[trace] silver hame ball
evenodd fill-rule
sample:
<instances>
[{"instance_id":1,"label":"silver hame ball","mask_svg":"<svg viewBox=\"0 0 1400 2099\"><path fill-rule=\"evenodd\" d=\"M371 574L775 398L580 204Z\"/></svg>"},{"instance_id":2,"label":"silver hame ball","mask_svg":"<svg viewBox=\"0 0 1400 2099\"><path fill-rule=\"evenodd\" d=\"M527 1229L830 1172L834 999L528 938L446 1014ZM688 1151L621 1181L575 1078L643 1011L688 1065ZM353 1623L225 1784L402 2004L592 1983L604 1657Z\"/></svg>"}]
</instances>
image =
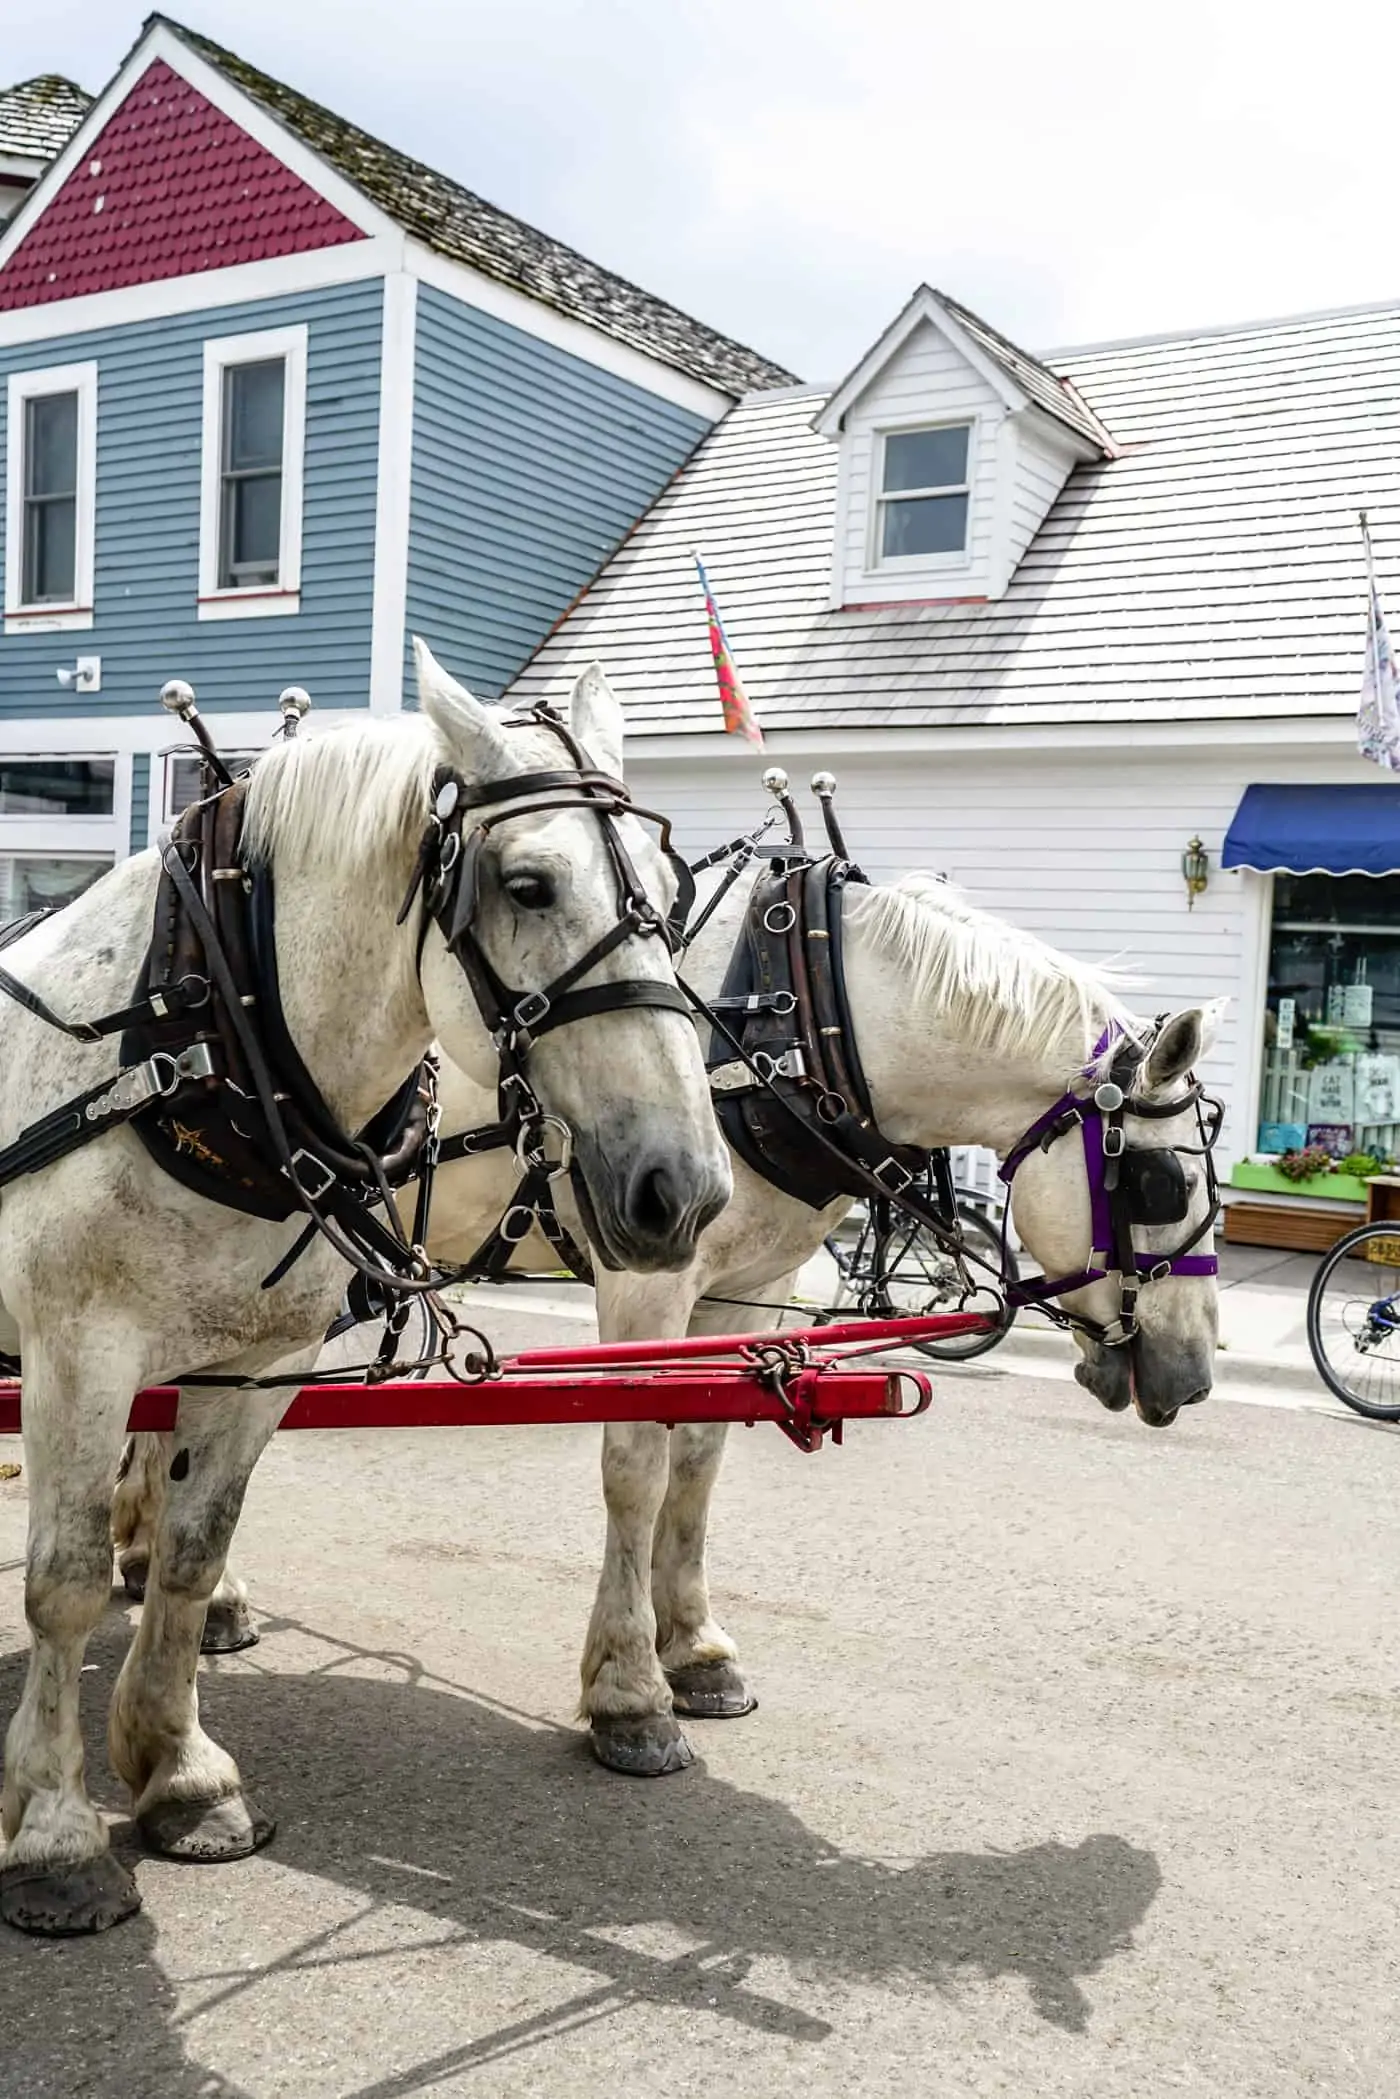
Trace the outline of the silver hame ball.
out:
<instances>
[{"instance_id":1,"label":"silver hame ball","mask_svg":"<svg viewBox=\"0 0 1400 2099\"><path fill-rule=\"evenodd\" d=\"M195 707L195 694L192 686L185 681L175 679L167 682L162 688L159 696L161 705L170 712L184 714Z\"/></svg>"},{"instance_id":2,"label":"silver hame ball","mask_svg":"<svg viewBox=\"0 0 1400 2099\"><path fill-rule=\"evenodd\" d=\"M765 790L776 796L784 795L788 792L789 780L786 771L780 767L770 767L762 774L762 784Z\"/></svg>"},{"instance_id":3,"label":"silver hame ball","mask_svg":"<svg viewBox=\"0 0 1400 2099\"><path fill-rule=\"evenodd\" d=\"M831 772L823 770L812 775L811 789L820 798L832 796L836 790L836 778Z\"/></svg>"},{"instance_id":4,"label":"silver hame ball","mask_svg":"<svg viewBox=\"0 0 1400 2099\"><path fill-rule=\"evenodd\" d=\"M283 714L295 714L299 717L303 717L310 711L312 704L310 695L302 687L290 686L283 690L279 696L278 705Z\"/></svg>"}]
</instances>

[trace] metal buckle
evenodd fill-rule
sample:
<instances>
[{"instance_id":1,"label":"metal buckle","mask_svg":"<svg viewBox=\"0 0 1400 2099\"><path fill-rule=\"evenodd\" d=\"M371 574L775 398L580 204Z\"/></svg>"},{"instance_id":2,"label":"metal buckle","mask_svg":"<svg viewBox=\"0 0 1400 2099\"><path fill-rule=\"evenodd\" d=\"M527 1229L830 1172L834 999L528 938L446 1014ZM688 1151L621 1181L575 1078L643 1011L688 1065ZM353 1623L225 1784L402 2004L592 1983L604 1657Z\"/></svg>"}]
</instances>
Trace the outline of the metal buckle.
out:
<instances>
[{"instance_id":1,"label":"metal buckle","mask_svg":"<svg viewBox=\"0 0 1400 2099\"><path fill-rule=\"evenodd\" d=\"M337 1178L335 1170L303 1148L299 1148L292 1154L291 1167L298 1169L294 1175L285 1165L280 1169L294 1184L302 1195L310 1202L318 1202L334 1184ZM308 1167L321 1176L320 1185L309 1186L305 1177L305 1171Z\"/></svg>"},{"instance_id":2,"label":"metal buckle","mask_svg":"<svg viewBox=\"0 0 1400 2099\"><path fill-rule=\"evenodd\" d=\"M780 1078L803 1079L807 1074L804 1054L800 1045L794 1045L775 1056L761 1050L754 1053L753 1062L762 1078L768 1081Z\"/></svg>"},{"instance_id":3,"label":"metal buckle","mask_svg":"<svg viewBox=\"0 0 1400 2099\"><path fill-rule=\"evenodd\" d=\"M907 1169L891 1155L872 1169L873 1176L889 1193L898 1194L911 1185L915 1177L914 1173ZM892 1177L898 1175L898 1180Z\"/></svg>"},{"instance_id":4,"label":"metal buckle","mask_svg":"<svg viewBox=\"0 0 1400 2099\"><path fill-rule=\"evenodd\" d=\"M1112 1159L1121 1157L1126 1149L1126 1136L1121 1126L1111 1126L1104 1129L1102 1136L1103 1153L1105 1158Z\"/></svg>"},{"instance_id":5,"label":"metal buckle","mask_svg":"<svg viewBox=\"0 0 1400 2099\"><path fill-rule=\"evenodd\" d=\"M543 990L526 993L514 1009L511 1017L514 1027L528 1031L533 1028L549 1013L551 1004L549 996Z\"/></svg>"},{"instance_id":6,"label":"metal buckle","mask_svg":"<svg viewBox=\"0 0 1400 2099\"><path fill-rule=\"evenodd\" d=\"M535 1224L535 1211L523 1205L512 1205L505 1213L498 1228L501 1237L510 1245L518 1245L528 1236ZM523 1223L511 1229L513 1219L522 1219Z\"/></svg>"}]
</instances>

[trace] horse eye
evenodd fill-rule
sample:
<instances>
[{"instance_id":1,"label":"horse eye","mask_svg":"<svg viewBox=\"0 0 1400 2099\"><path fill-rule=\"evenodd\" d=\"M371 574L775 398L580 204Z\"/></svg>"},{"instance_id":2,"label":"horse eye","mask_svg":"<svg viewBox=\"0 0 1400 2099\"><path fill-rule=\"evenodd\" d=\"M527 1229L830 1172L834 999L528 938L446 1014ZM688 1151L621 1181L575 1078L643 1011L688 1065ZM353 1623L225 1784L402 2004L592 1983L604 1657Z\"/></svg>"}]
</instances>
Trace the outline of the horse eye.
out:
<instances>
[{"instance_id":1,"label":"horse eye","mask_svg":"<svg viewBox=\"0 0 1400 2099\"><path fill-rule=\"evenodd\" d=\"M520 908L531 911L542 911L551 907L556 900L553 882L545 875L521 871L506 877L504 886L508 895Z\"/></svg>"}]
</instances>

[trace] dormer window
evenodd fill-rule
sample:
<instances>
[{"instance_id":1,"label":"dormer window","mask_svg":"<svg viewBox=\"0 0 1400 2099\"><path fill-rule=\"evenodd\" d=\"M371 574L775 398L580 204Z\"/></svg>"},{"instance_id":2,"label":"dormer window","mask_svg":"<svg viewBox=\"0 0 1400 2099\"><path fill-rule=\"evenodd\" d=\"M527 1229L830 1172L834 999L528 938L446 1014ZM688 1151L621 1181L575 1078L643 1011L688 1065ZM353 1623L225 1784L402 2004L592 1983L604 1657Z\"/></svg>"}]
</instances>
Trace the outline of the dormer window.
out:
<instances>
[{"instance_id":1,"label":"dormer window","mask_svg":"<svg viewBox=\"0 0 1400 2099\"><path fill-rule=\"evenodd\" d=\"M871 566L961 556L966 553L971 479L969 470L972 430L970 421L884 433L880 440L880 465Z\"/></svg>"}]
</instances>

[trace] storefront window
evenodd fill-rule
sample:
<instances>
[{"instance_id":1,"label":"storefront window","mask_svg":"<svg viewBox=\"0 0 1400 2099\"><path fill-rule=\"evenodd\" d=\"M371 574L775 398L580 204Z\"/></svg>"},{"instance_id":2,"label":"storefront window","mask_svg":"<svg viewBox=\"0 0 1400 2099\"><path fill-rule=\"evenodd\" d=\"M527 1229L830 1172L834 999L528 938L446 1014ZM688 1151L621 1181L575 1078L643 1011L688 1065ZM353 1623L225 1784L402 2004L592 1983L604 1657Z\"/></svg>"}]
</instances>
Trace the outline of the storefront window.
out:
<instances>
[{"instance_id":1,"label":"storefront window","mask_svg":"<svg viewBox=\"0 0 1400 2099\"><path fill-rule=\"evenodd\" d=\"M10 921L40 909L57 909L75 900L114 864L111 856L54 857L36 854L0 854L0 922Z\"/></svg>"},{"instance_id":2,"label":"storefront window","mask_svg":"<svg viewBox=\"0 0 1400 2099\"><path fill-rule=\"evenodd\" d=\"M114 806L115 761L110 758L0 758L0 816L111 816Z\"/></svg>"},{"instance_id":3,"label":"storefront window","mask_svg":"<svg viewBox=\"0 0 1400 2099\"><path fill-rule=\"evenodd\" d=\"M1351 1172L1364 1170L1360 1154L1389 1161L1400 1148L1400 876L1279 875L1275 876L1258 1151L1271 1157L1311 1151L1352 1163ZM1299 1178L1300 1192L1306 1192L1307 1175Z\"/></svg>"}]
</instances>

